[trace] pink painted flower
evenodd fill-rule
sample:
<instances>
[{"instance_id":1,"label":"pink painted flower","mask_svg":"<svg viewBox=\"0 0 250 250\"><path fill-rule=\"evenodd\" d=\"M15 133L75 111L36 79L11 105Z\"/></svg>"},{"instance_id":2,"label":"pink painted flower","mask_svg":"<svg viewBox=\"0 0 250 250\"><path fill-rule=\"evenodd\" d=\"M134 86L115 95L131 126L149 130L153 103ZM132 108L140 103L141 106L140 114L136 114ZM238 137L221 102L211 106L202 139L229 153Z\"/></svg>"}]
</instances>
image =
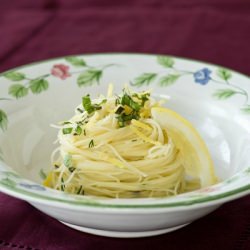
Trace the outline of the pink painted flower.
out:
<instances>
[{"instance_id":1,"label":"pink painted flower","mask_svg":"<svg viewBox=\"0 0 250 250\"><path fill-rule=\"evenodd\" d=\"M59 78L63 80L70 76L71 76L69 72L69 66L62 64L56 64L56 66L55 64L51 70L51 74L54 76Z\"/></svg>"}]
</instances>

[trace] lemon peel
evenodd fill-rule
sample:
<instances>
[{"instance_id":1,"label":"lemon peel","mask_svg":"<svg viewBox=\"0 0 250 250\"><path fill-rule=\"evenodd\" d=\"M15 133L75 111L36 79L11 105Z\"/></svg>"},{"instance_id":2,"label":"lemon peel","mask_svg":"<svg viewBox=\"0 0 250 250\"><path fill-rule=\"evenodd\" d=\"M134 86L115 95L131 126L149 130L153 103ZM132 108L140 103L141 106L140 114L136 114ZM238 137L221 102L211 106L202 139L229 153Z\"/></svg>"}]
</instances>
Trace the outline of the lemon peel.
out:
<instances>
[{"instance_id":1,"label":"lemon peel","mask_svg":"<svg viewBox=\"0 0 250 250\"><path fill-rule=\"evenodd\" d=\"M151 111L153 119L155 119L166 132L173 141L176 146L180 151L184 161L184 166L186 174L190 177L194 179L198 178L200 181L201 187L205 187L216 183L217 179L215 174L213 162L208 149L205 143L202 138L194 127L190 122L174 111L166 108L160 107L154 107Z\"/></svg>"}]
</instances>

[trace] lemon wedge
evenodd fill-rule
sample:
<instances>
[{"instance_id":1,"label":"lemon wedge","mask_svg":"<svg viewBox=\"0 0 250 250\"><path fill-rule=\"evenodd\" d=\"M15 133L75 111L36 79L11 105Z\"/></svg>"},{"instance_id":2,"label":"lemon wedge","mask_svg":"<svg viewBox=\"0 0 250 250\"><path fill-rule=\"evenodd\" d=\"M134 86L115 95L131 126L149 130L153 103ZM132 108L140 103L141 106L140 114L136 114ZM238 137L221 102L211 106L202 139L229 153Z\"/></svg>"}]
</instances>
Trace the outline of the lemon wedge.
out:
<instances>
[{"instance_id":1,"label":"lemon wedge","mask_svg":"<svg viewBox=\"0 0 250 250\"><path fill-rule=\"evenodd\" d=\"M190 122L175 112L166 108L160 107L154 107L151 111L153 119L154 119L160 124L161 128L165 130L167 134L173 141L173 142L180 151L181 157L183 157L184 163L185 172L187 177L196 180L198 179L200 183L200 187L205 187L213 184L217 182L217 179L214 170L213 162L207 147L205 143L197 131Z\"/></svg>"}]
</instances>

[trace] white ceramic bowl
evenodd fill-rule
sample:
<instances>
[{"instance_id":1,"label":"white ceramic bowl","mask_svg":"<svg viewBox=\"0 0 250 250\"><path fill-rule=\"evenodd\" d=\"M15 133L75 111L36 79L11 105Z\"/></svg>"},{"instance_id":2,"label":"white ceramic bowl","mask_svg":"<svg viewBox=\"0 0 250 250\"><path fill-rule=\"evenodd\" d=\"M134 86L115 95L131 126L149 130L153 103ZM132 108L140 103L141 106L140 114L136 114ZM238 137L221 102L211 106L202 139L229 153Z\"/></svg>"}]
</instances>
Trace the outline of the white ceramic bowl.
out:
<instances>
[{"instance_id":1,"label":"white ceramic bowl","mask_svg":"<svg viewBox=\"0 0 250 250\"><path fill-rule=\"evenodd\" d=\"M177 229L211 212L224 203L250 193L250 102L249 98L250 90L250 82L249 78L239 73L210 64L178 58L136 54L99 54L62 58L36 63L14 69L0 75L0 146L1 150L0 159L0 191L27 201L38 209L70 226L83 231L101 235L117 237L136 237L157 235ZM221 180L219 184L203 189L169 198L127 199L104 199L84 196L70 195L41 186L41 169L45 172L50 168L50 155L55 146L52 142L56 139L57 131L49 126L72 116L74 107L79 104L83 95L90 93L93 97L99 93L106 93L107 86L110 82L114 83L116 92L120 92L125 83L130 83L136 89L153 89L154 95L158 98L168 98L167 106L178 112L192 122L199 131L209 148L215 165L217 175Z\"/></svg>"}]
</instances>

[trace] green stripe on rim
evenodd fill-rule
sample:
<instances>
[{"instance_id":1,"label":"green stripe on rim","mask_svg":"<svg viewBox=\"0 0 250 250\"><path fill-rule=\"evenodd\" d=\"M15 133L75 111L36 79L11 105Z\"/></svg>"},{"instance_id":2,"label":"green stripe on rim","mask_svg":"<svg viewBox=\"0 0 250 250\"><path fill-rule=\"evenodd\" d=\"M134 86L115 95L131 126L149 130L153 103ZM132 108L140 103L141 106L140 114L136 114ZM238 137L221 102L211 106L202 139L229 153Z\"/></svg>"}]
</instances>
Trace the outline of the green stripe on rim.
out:
<instances>
[{"instance_id":1,"label":"green stripe on rim","mask_svg":"<svg viewBox=\"0 0 250 250\"><path fill-rule=\"evenodd\" d=\"M212 195L208 195L204 197L194 198L192 199L187 197L186 200L178 202L170 202L154 204L116 204L102 203L99 201L88 199L84 200L71 200L56 198L39 194L34 192L27 191L19 188L13 187L8 186L1 183L0 185L0 189L4 191L9 194L13 195L19 199L18 195L13 194L13 192L17 194L21 194L22 195L29 200L29 198L35 198L39 203L40 198L43 201L50 201L68 204L68 205L87 206L93 207L112 208L167 208L185 206L189 206L197 204L205 203L235 196L241 193L248 191L247 193L250 193L250 184L244 186L236 189L219 194ZM72 196L69 194L64 194L66 195Z\"/></svg>"}]
</instances>

